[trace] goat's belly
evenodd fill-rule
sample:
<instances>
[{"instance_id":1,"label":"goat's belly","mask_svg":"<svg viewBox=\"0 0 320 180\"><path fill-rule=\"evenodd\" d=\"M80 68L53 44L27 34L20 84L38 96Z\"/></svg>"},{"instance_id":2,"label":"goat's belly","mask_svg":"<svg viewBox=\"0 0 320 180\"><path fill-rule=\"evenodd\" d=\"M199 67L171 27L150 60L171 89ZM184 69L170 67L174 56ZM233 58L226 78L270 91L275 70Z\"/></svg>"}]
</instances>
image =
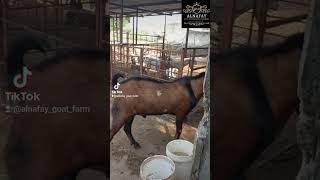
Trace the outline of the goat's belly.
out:
<instances>
[{"instance_id":1,"label":"goat's belly","mask_svg":"<svg viewBox=\"0 0 320 180\"><path fill-rule=\"evenodd\" d=\"M145 115L156 115L167 114L171 114L173 111L172 107L160 107L155 105L153 106L145 106L144 108L138 107L140 108L136 108L136 114Z\"/></svg>"}]
</instances>

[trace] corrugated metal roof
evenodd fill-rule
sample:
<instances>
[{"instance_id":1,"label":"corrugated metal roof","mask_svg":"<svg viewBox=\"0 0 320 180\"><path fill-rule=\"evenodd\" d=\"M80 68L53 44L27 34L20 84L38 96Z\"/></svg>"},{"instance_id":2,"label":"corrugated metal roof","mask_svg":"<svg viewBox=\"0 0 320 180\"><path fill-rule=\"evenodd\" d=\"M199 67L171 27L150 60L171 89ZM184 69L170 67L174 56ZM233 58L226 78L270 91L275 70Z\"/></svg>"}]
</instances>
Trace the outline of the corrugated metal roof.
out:
<instances>
[{"instance_id":1,"label":"corrugated metal roof","mask_svg":"<svg viewBox=\"0 0 320 180\"><path fill-rule=\"evenodd\" d=\"M127 16L136 16L137 10L139 13L139 15L144 16L149 16L165 14L176 14L181 13L181 0L123 0L123 14ZM112 15L121 14L121 10L122 0L111 0L110 3L110 14Z\"/></svg>"}]
</instances>

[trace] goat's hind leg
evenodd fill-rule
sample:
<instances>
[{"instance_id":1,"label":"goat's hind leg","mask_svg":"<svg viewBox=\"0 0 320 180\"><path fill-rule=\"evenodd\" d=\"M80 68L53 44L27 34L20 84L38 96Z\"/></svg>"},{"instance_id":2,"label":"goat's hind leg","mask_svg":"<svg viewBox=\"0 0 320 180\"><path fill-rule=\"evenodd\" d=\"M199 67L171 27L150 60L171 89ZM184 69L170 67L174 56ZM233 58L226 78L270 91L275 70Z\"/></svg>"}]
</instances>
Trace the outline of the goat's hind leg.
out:
<instances>
[{"instance_id":1,"label":"goat's hind leg","mask_svg":"<svg viewBox=\"0 0 320 180\"><path fill-rule=\"evenodd\" d=\"M176 130L175 139L179 139L182 132L183 121L185 117L181 118L177 117L176 120Z\"/></svg>"},{"instance_id":2,"label":"goat's hind leg","mask_svg":"<svg viewBox=\"0 0 320 180\"><path fill-rule=\"evenodd\" d=\"M124 126L124 130L129 140L134 147L136 149L141 147L137 141L133 138L131 130L132 130L132 125L134 118L134 116L130 116L132 117L129 117Z\"/></svg>"}]
</instances>

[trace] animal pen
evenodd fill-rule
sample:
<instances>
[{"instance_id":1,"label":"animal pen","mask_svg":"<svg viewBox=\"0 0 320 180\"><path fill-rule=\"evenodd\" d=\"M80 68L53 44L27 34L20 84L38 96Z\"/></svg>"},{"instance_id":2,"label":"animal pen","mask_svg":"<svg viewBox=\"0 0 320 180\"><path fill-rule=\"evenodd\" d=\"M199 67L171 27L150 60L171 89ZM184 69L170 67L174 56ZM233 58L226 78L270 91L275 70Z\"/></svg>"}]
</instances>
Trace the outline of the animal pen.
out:
<instances>
[{"instance_id":1,"label":"animal pen","mask_svg":"<svg viewBox=\"0 0 320 180\"><path fill-rule=\"evenodd\" d=\"M79 1L76 4L75 1L61 0L8 0L10 1L3 0L1 3L1 37L2 41L1 46L1 72L5 73L4 62L11 41L20 35L29 33L37 36L50 38L52 48L47 51L54 53L56 49L70 47L92 47L103 48L108 41L108 36L106 36L107 29L106 26L108 18L106 11L105 0L89 1Z\"/></svg>"},{"instance_id":2,"label":"animal pen","mask_svg":"<svg viewBox=\"0 0 320 180\"><path fill-rule=\"evenodd\" d=\"M289 36L298 32L304 32L306 19L310 2L309 0L263 0L265 1L251 0L241 1L241 4L234 0L225 0L223 1L217 0L210 4L215 13L211 17L214 21L211 25L211 52L217 53L230 48L251 45L260 47L265 46L272 45L285 39ZM272 144L268 146L256 160L246 169L245 176L246 179L294 179L296 176L301 165L301 156L297 146L296 135L295 131L297 119L294 113L288 121L281 133ZM214 123L214 119L210 120Z\"/></svg>"},{"instance_id":3,"label":"animal pen","mask_svg":"<svg viewBox=\"0 0 320 180\"><path fill-rule=\"evenodd\" d=\"M110 48L112 72L114 74L120 72L130 77L133 76L148 77L162 81L171 81L186 76L194 76L206 70L209 59L208 55L209 37L207 46L189 46L190 36L192 29L186 29L184 39L179 45L170 43L168 31L168 18L172 16L181 14L181 2L161 0L153 1L132 1L114 0L110 2L110 26L112 26L110 33ZM123 129L116 134L111 143L111 179L139 179L139 168L144 159L155 154L166 154L166 144L173 139L172 131L175 130L175 117L168 115L162 115L160 116L149 116L142 118L136 115L132 128L133 134L139 143L141 143L141 149L135 150L128 141ZM201 102L188 117L188 122L185 122L181 138L193 142L195 138L199 123L203 115L202 104ZM162 16L164 20L158 22L163 25L162 33L154 34L142 33L144 29L140 26L144 17L147 18L153 16ZM124 19L130 20L130 26L124 29ZM201 159L199 153L194 159ZM196 143L194 147L198 147ZM194 168L199 170L199 167Z\"/></svg>"},{"instance_id":4,"label":"animal pen","mask_svg":"<svg viewBox=\"0 0 320 180\"><path fill-rule=\"evenodd\" d=\"M112 1L111 4L111 24L109 24L115 28L110 32L110 41L111 45L110 48L112 64L112 70L115 71L131 75L147 76L158 79L165 80L173 79L184 76L192 76L199 72L203 71L206 67L208 52L208 47L188 47L189 29L187 29L185 37L184 47L170 44L167 40L166 28L167 24L166 18L176 14L180 14L179 10L176 6L180 2L171 2L170 5L174 5L165 12L156 12L153 10L140 9L136 7L164 8L164 2L152 3L146 3L136 4L129 1L128 4L119 4ZM164 27L162 35L151 35L139 33L139 19L144 17L160 15L164 16ZM132 23L131 32L124 32L123 21L123 17L129 18Z\"/></svg>"}]
</instances>

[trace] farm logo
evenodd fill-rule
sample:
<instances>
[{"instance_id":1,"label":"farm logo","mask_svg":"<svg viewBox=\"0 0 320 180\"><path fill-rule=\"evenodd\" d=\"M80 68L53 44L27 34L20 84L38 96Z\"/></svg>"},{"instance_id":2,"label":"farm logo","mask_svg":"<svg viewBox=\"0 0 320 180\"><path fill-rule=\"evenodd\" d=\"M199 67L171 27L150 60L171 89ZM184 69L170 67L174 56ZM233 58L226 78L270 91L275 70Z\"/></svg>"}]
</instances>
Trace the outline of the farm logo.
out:
<instances>
[{"instance_id":1,"label":"farm logo","mask_svg":"<svg viewBox=\"0 0 320 180\"><path fill-rule=\"evenodd\" d=\"M13 84L16 86L14 87L21 88L22 88L26 86L27 82L27 77L32 75L32 73L28 68L24 66L22 70L22 73L21 74L17 74L13 79Z\"/></svg>"},{"instance_id":2,"label":"farm logo","mask_svg":"<svg viewBox=\"0 0 320 180\"><path fill-rule=\"evenodd\" d=\"M210 7L210 1L204 0L197 0L197 2L194 2L194 0L183 0L182 3L182 28L210 28L210 9L207 7Z\"/></svg>"}]
</instances>

